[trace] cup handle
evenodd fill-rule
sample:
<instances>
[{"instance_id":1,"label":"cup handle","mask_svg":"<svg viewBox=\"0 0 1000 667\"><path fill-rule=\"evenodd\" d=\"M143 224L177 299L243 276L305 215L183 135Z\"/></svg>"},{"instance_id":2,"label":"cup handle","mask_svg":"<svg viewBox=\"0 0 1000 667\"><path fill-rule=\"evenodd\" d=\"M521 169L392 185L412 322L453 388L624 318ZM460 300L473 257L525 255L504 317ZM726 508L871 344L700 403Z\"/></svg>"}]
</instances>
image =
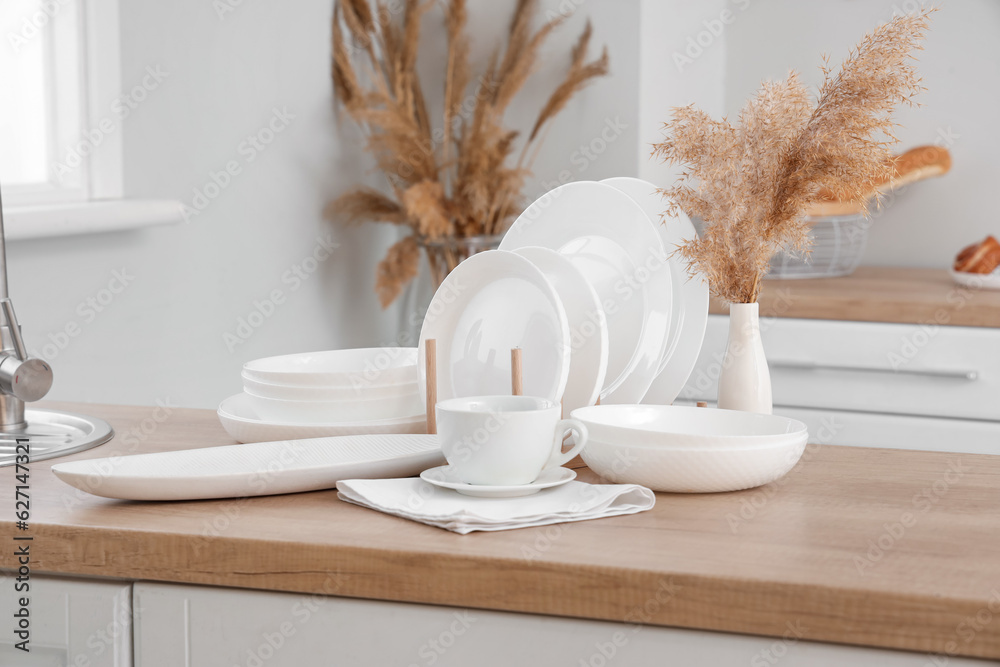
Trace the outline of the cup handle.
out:
<instances>
[{"instance_id":1,"label":"cup handle","mask_svg":"<svg viewBox=\"0 0 1000 667\"><path fill-rule=\"evenodd\" d=\"M586 426L579 420L573 418L561 419L557 424L553 445L553 454L543 469L547 469L562 466L578 455L587 443L588 433ZM567 452L562 452L562 446L565 435L572 431L576 432L578 442Z\"/></svg>"}]
</instances>

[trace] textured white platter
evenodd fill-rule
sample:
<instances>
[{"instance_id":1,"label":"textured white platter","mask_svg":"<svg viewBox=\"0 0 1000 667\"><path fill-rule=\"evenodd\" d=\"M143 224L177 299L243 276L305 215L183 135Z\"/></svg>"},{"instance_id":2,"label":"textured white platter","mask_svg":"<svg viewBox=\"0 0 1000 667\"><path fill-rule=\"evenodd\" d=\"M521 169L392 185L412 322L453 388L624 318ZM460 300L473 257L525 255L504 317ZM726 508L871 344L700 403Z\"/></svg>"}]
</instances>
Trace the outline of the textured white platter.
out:
<instances>
[{"instance_id":1,"label":"textured white platter","mask_svg":"<svg viewBox=\"0 0 1000 667\"><path fill-rule=\"evenodd\" d=\"M657 374L664 340L670 325L672 291L670 271L666 267L666 253L659 235L643 209L629 196L612 186L596 182L582 181L565 184L547 193L531 204L512 225L500 244L502 250L514 250L530 246L539 246L555 250L569 259L585 276L598 295L605 312L609 335L609 358L605 384L601 393L601 403L635 403L642 399Z\"/></svg>"},{"instance_id":2,"label":"textured white platter","mask_svg":"<svg viewBox=\"0 0 1000 667\"><path fill-rule=\"evenodd\" d=\"M668 261L672 278L673 308L669 331L662 351L658 374L641 402L668 405L674 401L688 380L701 351L708 320L709 290L707 281L701 276L690 277L682 260L672 256ZM669 202L659 195L655 185L641 179L629 177L619 177L601 181L620 190L631 197L642 207L657 229L669 256L681 242L697 237L697 233L688 216L682 211L660 222L660 216Z\"/></svg>"},{"instance_id":3,"label":"textured white platter","mask_svg":"<svg viewBox=\"0 0 1000 667\"><path fill-rule=\"evenodd\" d=\"M228 398L220 404L217 413L225 431L240 443L247 443L354 435L375 434L426 434L426 418L423 414L399 419L321 424L302 424L271 422L260 419L254 410L249 395L242 393Z\"/></svg>"},{"instance_id":4,"label":"textured white platter","mask_svg":"<svg viewBox=\"0 0 1000 667\"><path fill-rule=\"evenodd\" d=\"M366 435L268 442L58 463L51 469L63 482L94 495L125 500L167 501L275 495L334 488L338 480L407 477L444 462L436 435Z\"/></svg>"},{"instance_id":5,"label":"textured white platter","mask_svg":"<svg viewBox=\"0 0 1000 667\"><path fill-rule=\"evenodd\" d=\"M479 253L460 263L443 282L432 299L423 322L418 350L421 398L426 396L425 365L425 340L437 340L437 393L439 401L457 397L510 394L511 389L511 348L521 348L524 372L524 395L550 399L557 404L561 399L569 377L571 348L569 327L563 306L555 290L540 269L523 257L512 252L498 250Z\"/></svg>"}]
</instances>

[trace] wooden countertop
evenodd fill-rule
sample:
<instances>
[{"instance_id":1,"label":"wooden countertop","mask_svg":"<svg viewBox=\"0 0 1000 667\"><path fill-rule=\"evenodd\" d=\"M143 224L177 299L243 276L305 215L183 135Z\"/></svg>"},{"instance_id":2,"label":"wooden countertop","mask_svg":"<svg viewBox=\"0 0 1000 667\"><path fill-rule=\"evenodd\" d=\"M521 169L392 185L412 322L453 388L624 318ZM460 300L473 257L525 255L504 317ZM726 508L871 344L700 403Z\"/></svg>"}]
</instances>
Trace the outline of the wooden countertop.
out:
<instances>
[{"instance_id":1,"label":"wooden countertop","mask_svg":"<svg viewBox=\"0 0 1000 667\"><path fill-rule=\"evenodd\" d=\"M972 289L954 284L946 270L878 267L859 267L852 275L838 278L766 280L759 303L761 317L778 317L898 323L985 327L1000 327L1000 291ZM715 314L728 313L726 305L713 301L710 311Z\"/></svg>"},{"instance_id":2,"label":"wooden countertop","mask_svg":"<svg viewBox=\"0 0 1000 667\"><path fill-rule=\"evenodd\" d=\"M95 497L66 486L50 473L50 460L31 464L32 574L51 573L200 584L473 607L774 636L781 636L792 622L811 640L1000 659L1000 457L811 445L796 469L774 485L737 493L697 495L659 494L654 510L625 517L495 533L461 536L338 501L334 491L238 500L138 504ZM232 444L211 411L71 404L52 406L107 418L119 432L113 442L72 459ZM2 469L0 523L8 547L0 550L0 567L14 568L13 468Z\"/></svg>"}]
</instances>

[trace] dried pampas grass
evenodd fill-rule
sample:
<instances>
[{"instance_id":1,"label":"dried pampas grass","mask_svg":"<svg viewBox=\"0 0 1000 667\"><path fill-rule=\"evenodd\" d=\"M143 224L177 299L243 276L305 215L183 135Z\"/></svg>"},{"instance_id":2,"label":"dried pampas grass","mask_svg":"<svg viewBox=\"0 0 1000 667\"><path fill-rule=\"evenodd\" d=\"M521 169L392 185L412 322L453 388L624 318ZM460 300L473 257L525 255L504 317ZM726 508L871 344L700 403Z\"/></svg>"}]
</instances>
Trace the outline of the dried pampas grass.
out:
<instances>
[{"instance_id":1,"label":"dried pampas grass","mask_svg":"<svg viewBox=\"0 0 1000 667\"><path fill-rule=\"evenodd\" d=\"M653 154L668 162L685 165L686 171L674 186L661 191L672 200L668 213L679 208L706 221L702 237L683 244L678 251L692 270L705 274L715 295L730 303L752 303L758 301L762 280L776 251L807 253L811 242L803 215L806 206L825 194L843 201L856 201L866 212L872 184L892 177L893 111L899 103L913 104L912 97L922 90L911 53L919 48L933 10L894 18L864 37L834 74L826 63L822 68L824 78L815 104L794 71L783 82L765 82L739 113L738 125L714 119L692 106L675 109L671 120L664 125L666 139L654 147Z\"/></svg>"},{"instance_id":2,"label":"dried pampas grass","mask_svg":"<svg viewBox=\"0 0 1000 667\"><path fill-rule=\"evenodd\" d=\"M518 146L519 133L505 126L505 111L537 67L544 42L566 17L562 15L536 28L539 0L518 0L502 48L495 51L484 73L474 82L469 61L468 12L466 0L447 0L444 5L444 22L447 38L442 127L433 127L416 67L421 20L434 4L433 0L404 0L401 22L396 22L385 0L340 0L335 3L332 28L332 79L337 105L364 130L366 145L392 189L391 197L363 187L345 194L325 207L327 218L349 222L385 222L408 225L414 234L393 246L377 269L377 290L383 306L390 304L417 272L420 243L501 233L521 207L521 193L547 127L573 97L595 79L609 73L606 49L596 60L587 61L592 31L589 23L572 50L569 67L564 78L541 109L525 141Z\"/></svg>"}]
</instances>

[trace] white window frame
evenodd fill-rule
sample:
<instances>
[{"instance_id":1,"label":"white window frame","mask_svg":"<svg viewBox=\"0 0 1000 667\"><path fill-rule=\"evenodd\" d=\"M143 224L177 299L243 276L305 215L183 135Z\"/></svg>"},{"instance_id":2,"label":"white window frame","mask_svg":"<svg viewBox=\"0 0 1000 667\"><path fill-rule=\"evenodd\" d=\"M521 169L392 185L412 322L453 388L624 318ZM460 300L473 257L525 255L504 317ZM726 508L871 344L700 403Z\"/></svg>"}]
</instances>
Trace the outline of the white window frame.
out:
<instances>
[{"instance_id":1,"label":"white window frame","mask_svg":"<svg viewBox=\"0 0 1000 667\"><path fill-rule=\"evenodd\" d=\"M181 202L168 200L124 200L123 171L123 121L112 114L112 104L123 95L120 44L119 0L58 0L45 28L54 39L47 40L51 70L55 75L49 82L48 99L56 110L50 127L49 182L42 185L2 185L6 234L10 239L43 237L120 230L181 221L183 208ZM68 164L73 159L72 167L59 178L54 167ZM100 140L95 147L84 134L100 132ZM113 131L101 132L102 123L113 123Z\"/></svg>"}]
</instances>

